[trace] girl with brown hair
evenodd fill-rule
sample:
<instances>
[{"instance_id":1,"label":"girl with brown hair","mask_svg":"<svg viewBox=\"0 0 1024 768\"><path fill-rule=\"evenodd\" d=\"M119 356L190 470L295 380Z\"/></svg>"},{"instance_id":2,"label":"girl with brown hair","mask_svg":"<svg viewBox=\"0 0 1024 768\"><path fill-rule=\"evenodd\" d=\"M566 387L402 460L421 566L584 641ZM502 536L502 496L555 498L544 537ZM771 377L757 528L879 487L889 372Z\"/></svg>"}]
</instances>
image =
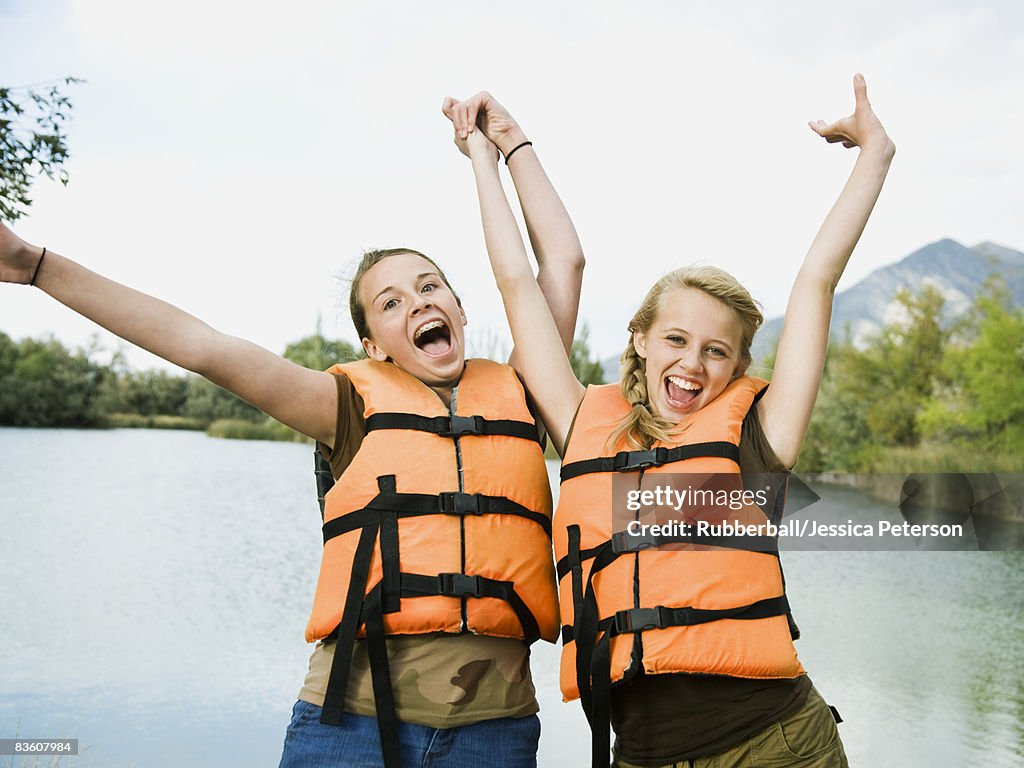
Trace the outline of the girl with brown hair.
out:
<instances>
[{"instance_id":1,"label":"girl with brown hair","mask_svg":"<svg viewBox=\"0 0 1024 768\"><path fill-rule=\"evenodd\" d=\"M539 732L538 707L528 661L531 641L557 637L557 606L550 546L550 493L539 424L511 367L485 360L466 360L463 305L437 263L409 247L365 253L351 288L350 310L367 359L321 371L305 369L252 343L219 332L176 307L108 279L59 254L26 242L0 223L0 281L33 286L124 339L223 387L322 445L338 484L327 494L321 572L306 638L317 643L286 737L281 766L473 766L491 764L498 744L503 766L535 766ZM541 268L536 279L566 347L572 343L583 265L582 251L571 220L516 121L490 96L474 100L493 151L506 153Z\"/></svg>"}]
</instances>

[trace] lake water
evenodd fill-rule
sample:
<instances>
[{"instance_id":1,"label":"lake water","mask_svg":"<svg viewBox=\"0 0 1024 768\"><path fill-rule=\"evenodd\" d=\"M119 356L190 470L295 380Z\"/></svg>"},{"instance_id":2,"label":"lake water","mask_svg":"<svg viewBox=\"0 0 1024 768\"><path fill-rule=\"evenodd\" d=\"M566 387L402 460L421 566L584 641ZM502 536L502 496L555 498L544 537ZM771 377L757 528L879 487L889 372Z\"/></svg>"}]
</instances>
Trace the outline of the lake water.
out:
<instances>
[{"instance_id":1,"label":"lake water","mask_svg":"<svg viewBox=\"0 0 1024 768\"><path fill-rule=\"evenodd\" d=\"M0 429L0 610L0 738L78 738L82 756L38 765L121 767L276 766L291 707L306 670L309 649L302 640L322 547L312 474L311 448L303 445L217 440L196 433L140 430L93 431ZM790 600L803 633L797 650L820 691L846 718L840 729L852 766L1019 766L1024 764L1024 552L788 552L784 557ZM578 703L562 704L557 687L558 647L535 644L532 661L543 721L540 766L587 766L589 735ZM840 520L857 514L872 501L847 490L825 498ZM36 765L35 760L5 757L0 766Z\"/></svg>"}]
</instances>

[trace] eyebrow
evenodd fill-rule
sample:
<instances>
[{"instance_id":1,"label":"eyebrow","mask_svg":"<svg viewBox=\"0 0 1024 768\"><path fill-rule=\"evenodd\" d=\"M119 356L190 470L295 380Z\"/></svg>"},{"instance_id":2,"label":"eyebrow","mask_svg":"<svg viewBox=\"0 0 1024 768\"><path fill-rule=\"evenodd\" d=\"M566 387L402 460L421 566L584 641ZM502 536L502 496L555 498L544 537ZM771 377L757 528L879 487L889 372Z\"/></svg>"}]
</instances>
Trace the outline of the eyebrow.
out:
<instances>
[{"instance_id":1,"label":"eyebrow","mask_svg":"<svg viewBox=\"0 0 1024 768\"><path fill-rule=\"evenodd\" d=\"M375 304L379 297L388 292L394 290L394 286L388 286L383 289L372 299L371 304ZM440 275L435 270L430 272L427 272L417 275L416 281L418 282L424 278L430 276L437 276L440 280Z\"/></svg>"},{"instance_id":2,"label":"eyebrow","mask_svg":"<svg viewBox=\"0 0 1024 768\"><path fill-rule=\"evenodd\" d=\"M723 340L715 339L710 339L709 343L724 347L731 352L733 346ZM688 335L692 335L692 333L684 329L676 327L669 327L664 330L665 333L676 332L682 333Z\"/></svg>"}]
</instances>

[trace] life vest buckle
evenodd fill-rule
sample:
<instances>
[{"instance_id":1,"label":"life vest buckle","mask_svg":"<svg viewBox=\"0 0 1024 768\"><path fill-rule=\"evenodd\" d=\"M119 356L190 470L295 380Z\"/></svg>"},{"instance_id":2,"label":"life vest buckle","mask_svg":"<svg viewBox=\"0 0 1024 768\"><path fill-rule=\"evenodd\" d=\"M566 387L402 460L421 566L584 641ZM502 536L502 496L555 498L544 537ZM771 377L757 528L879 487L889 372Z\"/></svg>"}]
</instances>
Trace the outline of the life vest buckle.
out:
<instances>
[{"instance_id":1,"label":"life vest buckle","mask_svg":"<svg viewBox=\"0 0 1024 768\"><path fill-rule=\"evenodd\" d=\"M438 433L442 436L458 437L468 435L486 435L484 417L478 415L474 416L464 416L452 415L450 418L450 427L449 431Z\"/></svg>"},{"instance_id":2,"label":"life vest buckle","mask_svg":"<svg viewBox=\"0 0 1024 768\"><path fill-rule=\"evenodd\" d=\"M439 511L444 514L451 514L463 516L470 514L479 516L484 513L479 494L469 494L458 492L443 492L438 495Z\"/></svg>"},{"instance_id":3,"label":"life vest buckle","mask_svg":"<svg viewBox=\"0 0 1024 768\"><path fill-rule=\"evenodd\" d=\"M651 549L658 548L660 544L660 537L654 534L650 533L639 535L633 535L624 530L613 534L611 541L613 551L617 554L629 552L637 552L646 549Z\"/></svg>"},{"instance_id":4,"label":"life vest buckle","mask_svg":"<svg viewBox=\"0 0 1024 768\"><path fill-rule=\"evenodd\" d=\"M441 573L437 575L438 583L438 594L446 596L458 596L463 597L470 596L479 597L481 593L481 582L479 576L471 576L460 573Z\"/></svg>"},{"instance_id":5,"label":"life vest buckle","mask_svg":"<svg viewBox=\"0 0 1024 768\"><path fill-rule=\"evenodd\" d=\"M616 613L614 619L615 634L620 634L640 632L652 629L659 629L666 626L666 621L662 605L652 608L640 608L621 610Z\"/></svg>"},{"instance_id":6,"label":"life vest buckle","mask_svg":"<svg viewBox=\"0 0 1024 768\"><path fill-rule=\"evenodd\" d=\"M668 461L668 450L664 446L643 451L621 451L614 456L614 470L620 472L641 470L654 466L660 466Z\"/></svg>"}]
</instances>

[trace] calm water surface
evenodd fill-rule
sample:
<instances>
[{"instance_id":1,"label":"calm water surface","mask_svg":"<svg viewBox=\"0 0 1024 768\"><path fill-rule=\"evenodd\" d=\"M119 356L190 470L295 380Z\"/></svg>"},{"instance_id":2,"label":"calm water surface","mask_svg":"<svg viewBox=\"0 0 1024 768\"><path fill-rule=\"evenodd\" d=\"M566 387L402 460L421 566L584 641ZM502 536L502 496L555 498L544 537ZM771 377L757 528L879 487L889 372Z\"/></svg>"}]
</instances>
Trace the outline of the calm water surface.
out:
<instances>
[{"instance_id":1,"label":"calm water surface","mask_svg":"<svg viewBox=\"0 0 1024 768\"><path fill-rule=\"evenodd\" d=\"M302 639L322 547L308 447L289 444L215 440L196 433L140 430L97 431L0 429L0 608L0 738L79 738L83 756L39 765L84 766L275 766L296 693L306 670L309 650ZM821 693L840 709L846 721L840 728L852 766L1019 766L1024 764L1024 553L972 552L790 552L784 559L791 603L803 633L797 650ZM541 766L587 766L588 731L578 704L562 705L557 687L558 647L540 643L533 647L533 668L542 710ZM825 498L839 520L870 513L871 501L848 490ZM35 765L19 758L12 765Z\"/></svg>"}]
</instances>

